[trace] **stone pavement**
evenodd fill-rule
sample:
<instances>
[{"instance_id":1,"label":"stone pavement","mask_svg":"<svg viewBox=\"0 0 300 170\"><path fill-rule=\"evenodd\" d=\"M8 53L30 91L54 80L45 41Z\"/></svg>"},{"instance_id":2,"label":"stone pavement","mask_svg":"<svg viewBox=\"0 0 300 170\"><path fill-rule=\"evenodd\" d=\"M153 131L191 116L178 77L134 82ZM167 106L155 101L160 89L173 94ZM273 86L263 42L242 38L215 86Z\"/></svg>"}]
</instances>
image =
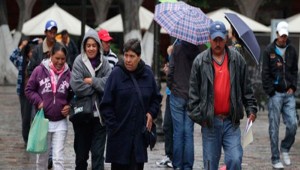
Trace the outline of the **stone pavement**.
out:
<instances>
[{"instance_id":1,"label":"stone pavement","mask_svg":"<svg viewBox=\"0 0 300 170\"><path fill-rule=\"evenodd\" d=\"M35 169L35 155L27 153L25 150L21 135L21 116L19 110L19 101L15 91L15 86L0 86L0 170L30 170ZM254 142L247 147L244 151L243 163L242 165L243 169L250 170L256 169L261 170L267 170L272 169L270 161L270 150L268 134L268 129L267 112L260 112L256 121L253 126ZM145 170L165 170L168 168L158 168L155 164L155 162L160 160L164 154L164 144L161 137L160 137L153 151L148 150L149 160L145 165ZM73 148L73 138L74 136L71 122L69 124L69 129L65 151L65 169L69 170L74 169L74 162L75 154ZM198 170L202 169L202 151L201 134L199 125L195 125L194 139L195 141L195 158L194 169ZM298 131L295 143L290 152L292 165L284 169L288 170L300 170L300 136ZM284 135L284 126L280 126L280 139L282 139ZM241 126L242 132L245 125L245 120L243 120ZM110 165L106 163L105 168L110 170ZM222 157L220 162L224 162Z\"/></svg>"}]
</instances>

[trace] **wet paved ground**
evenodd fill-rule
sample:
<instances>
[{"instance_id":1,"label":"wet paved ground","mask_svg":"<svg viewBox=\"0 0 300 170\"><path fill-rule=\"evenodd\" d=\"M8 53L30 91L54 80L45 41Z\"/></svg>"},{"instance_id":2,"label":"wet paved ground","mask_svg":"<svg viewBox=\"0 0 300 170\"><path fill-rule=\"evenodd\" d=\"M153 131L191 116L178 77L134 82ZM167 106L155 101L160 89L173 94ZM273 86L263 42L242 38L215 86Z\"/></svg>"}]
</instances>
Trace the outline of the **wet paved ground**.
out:
<instances>
[{"instance_id":1,"label":"wet paved ground","mask_svg":"<svg viewBox=\"0 0 300 170\"><path fill-rule=\"evenodd\" d=\"M19 101L15 91L15 86L0 86L0 170L30 170L35 169L35 155L27 153L24 146L21 135L21 118L19 110ZM267 112L260 112L258 118L253 126L254 142L247 147L244 151L243 163L242 165L243 169L250 170L258 169L259 170L267 170L272 169L270 161L270 150L268 134L268 129ZM145 164L145 170L159 169L164 170L168 168L158 168L155 164L155 162L160 160L164 154L164 142L160 139L155 147L153 151L148 151L149 159L148 163ZM71 122L69 125L69 129L65 152L65 169L69 170L74 169L74 160L75 156L73 148L73 131ZM300 133L298 130L295 143L290 152L292 165L284 168L288 170L300 170ZM198 170L202 169L202 148L200 128L198 125L195 125L195 158L194 169ZM284 135L284 126L281 126L280 131L280 139L282 139ZM243 121L241 126L242 130L245 126L245 121ZM105 164L106 169L110 169L110 164ZM224 160L221 157L221 162Z\"/></svg>"}]
</instances>

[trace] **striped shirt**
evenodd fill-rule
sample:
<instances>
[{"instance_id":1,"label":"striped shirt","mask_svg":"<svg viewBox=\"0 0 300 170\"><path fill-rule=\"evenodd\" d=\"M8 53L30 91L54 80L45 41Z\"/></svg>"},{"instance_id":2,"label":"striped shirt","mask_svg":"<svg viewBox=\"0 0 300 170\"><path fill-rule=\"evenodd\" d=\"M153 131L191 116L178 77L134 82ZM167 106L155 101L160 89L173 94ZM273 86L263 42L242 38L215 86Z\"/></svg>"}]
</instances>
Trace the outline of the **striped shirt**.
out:
<instances>
[{"instance_id":1,"label":"striped shirt","mask_svg":"<svg viewBox=\"0 0 300 170\"><path fill-rule=\"evenodd\" d=\"M112 52L111 48L108 54L104 54L104 58L105 56L108 60L110 67L113 69L117 62L118 62L118 58L116 54Z\"/></svg>"}]
</instances>

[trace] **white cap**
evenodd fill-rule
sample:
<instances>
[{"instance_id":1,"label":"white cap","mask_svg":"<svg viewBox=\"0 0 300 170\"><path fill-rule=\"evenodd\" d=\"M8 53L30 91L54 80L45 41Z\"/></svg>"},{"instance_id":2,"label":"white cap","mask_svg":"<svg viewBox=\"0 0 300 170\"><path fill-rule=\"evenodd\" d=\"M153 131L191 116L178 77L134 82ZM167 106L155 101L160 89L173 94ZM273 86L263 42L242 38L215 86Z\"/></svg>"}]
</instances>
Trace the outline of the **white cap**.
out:
<instances>
[{"instance_id":1,"label":"white cap","mask_svg":"<svg viewBox=\"0 0 300 170\"><path fill-rule=\"evenodd\" d=\"M286 35L288 36L288 23L284 21L282 21L278 23L277 26L277 31L279 35L279 36Z\"/></svg>"}]
</instances>

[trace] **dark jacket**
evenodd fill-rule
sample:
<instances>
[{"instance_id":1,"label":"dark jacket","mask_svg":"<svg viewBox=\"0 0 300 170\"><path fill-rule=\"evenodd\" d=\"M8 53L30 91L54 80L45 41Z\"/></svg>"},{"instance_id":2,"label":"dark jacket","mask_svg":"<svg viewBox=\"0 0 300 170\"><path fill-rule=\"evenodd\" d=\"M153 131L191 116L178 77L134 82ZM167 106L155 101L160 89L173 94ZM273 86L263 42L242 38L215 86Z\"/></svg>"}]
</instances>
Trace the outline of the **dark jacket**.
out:
<instances>
[{"instance_id":1,"label":"dark jacket","mask_svg":"<svg viewBox=\"0 0 300 170\"><path fill-rule=\"evenodd\" d=\"M167 77L167 85L170 89L173 95L183 98L187 100L188 100L188 92L189 84L190 72L192 65L193 61L200 52L200 48L197 46L193 44L183 41L179 41L181 42L176 45L175 44L173 51L172 56L170 60L169 67L169 71Z\"/></svg>"},{"instance_id":2,"label":"dark jacket","mask_svg":"<svg viewBox=\"0 0 300 170\"><path fill-rule=\"evenodd\" d=\"M189 113L189 117L195 122L201 125L207 125L208 127L212 126L214 115L214 70L212 60L212 56L211 47L197 56L194 61L193 66L191 72L190 82L189 97L188 107ZM230 86L230 115L233 125L239 125L240 121L244 115L244 110L243 106L245 107L247 116L251 113L256 115L257 111L257 103L254 97L251 83L249 77L246 63L243 57L234 49L229 49L226 45L226 49L229 59Z\"/></svg>"},{"instance_id":3,"label":"dark jacket","mask_svg":"<svg viewBox=\"0 0 300 170\"><path fill-rule=\"evenodd\" d=\"M295 92L297 88L298 61L298 56L296 52L296 49L291 45L289 40L287 41L287 45L285 55L285 61L276 51L276 44L275 46L276 38L273 43L269 44L266 48L263 54L262 78L263 87L265 91L269 96L273 96L275 93L275 91L281 92L285 92L290 88L292 88Z\"/></svg>"},{"instance_id":4,"label":"dark jacket","mask_svg":"<svg viewBox=\"0 0 300 170\"><path fill-rule=\"evenodd\" d=\"M146 121L146 113L141 110L143 110L135 87L131 79L128 71L124 67L123 61L119 61L117 65L114 68L106 83L104 94L100 107L100 111L104 118L107 129L107 135L106 162L109 162L123 164L129 164L131 157L130 155L133 153L137 162L142 163L147 162L147 148L143 138L143 134L142 133L144 129ZM145 63L141 60L137 69L137 70L132 73L135 77L138 85L142 94L145 111L150 113L153 119L156 118L159 111L160 105L162 98L155 81L154 76L150 67L144 64Z\"/></svg>"},{"instance_id":5,"label":"dark jacket","mask_svg":"<svg viewBox=\"0 0 300 170\"><path fill-rule=\"evenodd\" d=\"M50 57L50 51L46 51L48 50L44 49L44 46L46 46L46 41L48 40L44 39L43 43L41 43L35 46L35 47L32 52L32 56L29 62L27 67L27 71L28 77L32 74L33 70L42 62L42 60ZM57 43L56 41L55 43Z\"/></svg>"},{"instance_id":6,"label":"dark jacket","mask_svg":"<svg viewBox=\"0 0 300 170\"><path fill-rule=\"evenodd\" d=\"M70 38L69 37L69 42L68 44L64 44L68 52L67 57L67 62L70 68L71 70L75 59L78 55L79 54L77 46L74 41Z\"/></svg>"},{"instance_id":7,"label":"dark jacket","mask_svg":"<svg viewBox=\"0 0 300 170\"><path fill-rule=\"evenodd\" d=\"M69 86L70 78L70 71L66 63L64 72L57 82L57 90L56 94L53 93L50 78L50 72L49 63L50 59L45 59L33 72L30 78L26 87L25 92L26 96L31 103L37 108L39 104L43 102L43 106L45 117L52 121L57 121L65 118L61 113L61 111L65 105L69 104L70 100L69 94L70 90L70 84Z\"/></svg>"}]
</instances>

